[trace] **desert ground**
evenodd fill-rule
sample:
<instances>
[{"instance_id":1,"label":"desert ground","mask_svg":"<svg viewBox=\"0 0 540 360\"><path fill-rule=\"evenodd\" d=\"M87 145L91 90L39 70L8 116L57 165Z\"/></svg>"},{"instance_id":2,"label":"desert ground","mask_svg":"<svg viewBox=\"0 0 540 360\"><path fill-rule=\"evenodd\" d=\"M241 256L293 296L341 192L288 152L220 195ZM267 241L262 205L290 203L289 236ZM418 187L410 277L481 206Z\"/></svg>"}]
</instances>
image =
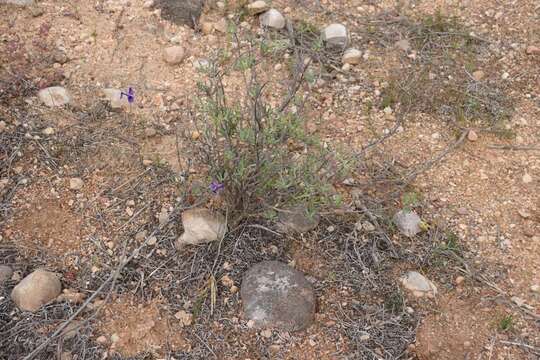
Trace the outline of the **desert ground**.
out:
<instances>
[{"instance_id":1,"label":"desert ground","mask_svg":"<svg viewBox=\"0 0 540 360\"><path fill-rule=\"evenodd\" d=\"M532 0L495 1L353 0L98 0L89 2L53 0L0 0L0 359L319 359L520 360L540 358L540 4ZM264 287L261 266L274 266L285 281ZM262 319L250 307L253 302L272 308Z\"/></svg>"}]
</instances>

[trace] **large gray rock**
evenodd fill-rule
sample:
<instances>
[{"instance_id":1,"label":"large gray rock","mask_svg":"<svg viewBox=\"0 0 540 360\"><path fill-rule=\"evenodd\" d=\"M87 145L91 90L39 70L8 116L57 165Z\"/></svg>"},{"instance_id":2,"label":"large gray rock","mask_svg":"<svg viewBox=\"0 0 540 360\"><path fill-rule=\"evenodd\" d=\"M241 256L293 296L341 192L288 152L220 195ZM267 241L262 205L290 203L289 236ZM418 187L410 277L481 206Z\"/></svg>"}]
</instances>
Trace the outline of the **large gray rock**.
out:
<instances>
[{"instance_id":1,"label":"large gray rock","mask_svg":"<svg viewBox=\"0 0 540 360\"><path fill-rule=\"evenodd\" d=\"M42 269L38 269L24 278L12 291L11 296L12 299L21 310L36 312L41 306L46 304L55 299L61 293L61 284L59 279L56 274Z\"/></svg>"},{"instance_id":2,"label":"large gray rock","mask_svg":"<svg viewBox=\"0 0 540 360\"><path fill-rule=\"evenodd\" d=\"M285 19L281 13L277 10L275 9L271 9L261 14L259 18L261 26L266 27L277 29L282 29L284 28L286 23Z\"/></svg>"},{"instance_id":3,"label":"large gray rock","mask_svg":"<svg viewBox=\"0 0 540 360\"><path fill-rule=\"evenodd\" d=\"M422 231L420 225L422 221L420 217L413 211L404 209L397 212L394 216L393 220L397 227L400 232L404 235L408 237L412 237Z\"/></svg>"},{"instance_id":4,"label":"large gray rock","mask_svg":"<svg viewBox=\"0 0 540 360\"><path fill-rule=\"evenodd\" d=\"M344 25L335 23L328 26L323 30L322 35L323 39L326 43L327 47L331 47L346 48L348 41L348 33L346 28Z\"/></svg>"},{"instance_id":5,"label":"large gray rock","mask_svg":"<svg viewBox=\"0 0 540 360\"><path fill-rule=\"evenodd\" d=\"M0 265L0 285L7 281L12 277L13 271L10 266L4 265Z\"/></svg>"},{"instance_id":6,"label":"large gray rock","mask_svg":"<svg viewBox=\"0 0 540 360\"><path fill-rule=\"evenodd\" d=\"M69 92L63 87L57 86L45 88L38 92L38 96L41 101L46 105L50 107L62 106L71 103L71 96Z\"/></svg>"},{"instance_id":7,"label":"large gray rock","mask_svg":"<svg viewBox=\"0 0 540 360\"><path fill-rule=\"evenodd\" d=\"M264 261L255 265L245 273L241 286L241 296L243 304L244 313L247 319L252 322L254 327L260 328L269 327L292 331L305 329L313 322L316 302L313 288L302 273L282 263L275 261Z\"/></svg>"},{"instance_id":8,"label":"large gray rock","mask_svg":"<svg viewBox=\"0 0 540 360\"><path fill-rule=\"evenodd\" d=\"M279 221L277 224L281 231L291 233L305 233L314 229L318 226L320 220L320 216L316 214L309 214L306 208L301 206L293 208L284 210L280 212L278 217Z\"/></svg>"},{"instance_id":9,"label":"large gray rock","mask_svg":"<svg viewBox=\"0 0 540 360\"><path fill-rule=\"evenodd\" d=\"M182 246L188 244L197 244L210 242L220 240L225 234L227 226L224 217L220 214L214 213L208 209L202 208L197 208L193 209L187 210L182 213L182 222L184 229L184 233L177 239L177 246Z\"/></svg>"},{"instance_id":10,"label":"large gray rock","mask_svg":"<svg viewBox=\"0 0 540 360\"><path fill-rule=\"evenodd\" d=\"M402 276L400 280L405 289L409 290L414 296L419 297L423 297L425 296L430 297L434 297L437 293L437 287L428 279L426 277L415 271L410 271Z\"/></svg>"}]
</instances>

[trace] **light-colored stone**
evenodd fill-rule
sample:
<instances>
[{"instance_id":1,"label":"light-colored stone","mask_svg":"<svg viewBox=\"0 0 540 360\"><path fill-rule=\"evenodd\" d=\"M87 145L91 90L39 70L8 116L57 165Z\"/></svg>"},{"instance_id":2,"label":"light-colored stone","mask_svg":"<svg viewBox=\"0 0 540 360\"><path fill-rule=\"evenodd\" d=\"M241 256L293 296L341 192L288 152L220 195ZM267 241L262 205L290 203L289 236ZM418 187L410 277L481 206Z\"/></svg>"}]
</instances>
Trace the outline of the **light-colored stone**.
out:
<instances>
[{"instance_id":1,"label":"light-colored stone","mask_svg":"<svg viewBox=\"0 0 540 360\"><path fill-rule=\"evenodd\" d=\"M328 26L323 30L322 35L323 39L326 43L327 47L338 47L343 48L347 46L348 40L348 35L347 28L341 24L335 23Z\"/></svg>"},{"instance_id":2,"label":"light-colored stone","mask_svg":"<svg viewBox=\"0 0 540 360\"><path fill-rule=\"evenodd\" d=\"M274 9L270 9L259 16L259 20L262 27L267 27L277 29L282 29L285 27L286 21L282 14L278 10Z\"/></svg>"},{"instance_id":3,"label":"light-colored stone","mask_svg":"<svg viewBox=\"0 0 540 360\"><path fill-rule=\"evenodd\" d=\"M174 314L174 317L179 320L182 326L189 326L192 324L193 316L192 314L187 312L183 310L181 310Z\"/></svg>"},{"instance_id":4,"label":"light-colored stone","mask_svg":"<svg viewBox=\"0 0 540 360\"><path fill-rule=\"evenodd\" d=\"M526 52L529 55L539 55L540 53L540 47L532 45L531 45L527 47Z\"/></svg>"},{"instance_id":5,"label":"light-colored stone","mask_svg":"<svg viewBox=\"0 0 540 360\"><path fill-rule=\"evenodd\" d=\"M185 49L181 46L172 46L164 49L163 56L164 61L169 64L172 65L176 65L181 63L184 59L186 54Z\"/></svg>"},{"instance_id":6,"label":"light-colored stone","mask_svg":"<svg viewBox=\"0 0 540 360\"><path fill-rule=\"evenodd\" d=\"M56 274L42 269L38 269L24 278L13 290L11 294L12 299L21 310L34 312L44 305L57 298L61 291L61 282Z\"/></svg>"},{"instance_id":7,"label":"light-colored stone","mask_svg":"<svg viewBox=\"0 0 540 360\"><path fill-rule=\"evenodd\" d=\"M415 271L410 271L400 278L401 282L405 289L411 291L415 297L421 297L425 296L430 297L434 297L437 293L437 289L435 285L428 279L426 277Z\"/></svg>"},{"instance_id":8,"label":"light-colored stone","mask_svg":"<svg viewBox=\"0 0 540 360\"><path fill-rule=\"evenodd\" d=\"M50 127L48 127L43 130L42 129L42 134L48 136L53 135L55 132L54 128Z\"/></svg>"},{"instance_id":9,"label":"light-colored stone","mask_svg":"<svg viewBox=\"0 0 540 360\"><path fill-rule=\"evenodd\" d=\"M348 48L344 53L342 57L342 61L345 65L346 64L356 65L360 63L362 59L362 53L360 50L353 48Z\"/></svg>"},{"instance_id":10,"label":"light-colored stone","mask_svg":"<svg viewBox=\"0 0 540 360\"><path fill-rule=\"evenodd\" d=\"M262 0L257 0L247 5L246 7L248 14L252 15L256 15L262 13L266 11L270 8L266 1Z\"/></svg>"},{"instance_id":11,"label":"light-colored stone","mask_svg":"<svg viewBox=\"0 0 540 360\"><path fill-rule=\"evenodd\" d=\"M180 246L187 244L197 244L220 240L225 234L227 225L223 216L203 208L197 208L184 211L182 214L182 221L184 232L177 240L177 245Z\"/></svg>"},{"instance_id":12,"label":"light-colored stone","mask_svg":"<svg viewBox=\"0 0 540 360\"><path fill-rule=\"evenodd\" d=\"M69 188L72 190L80 190L82 189L84 185L84 181L82 179L78 178L71 178L69 181Z\"/></svg>"},{"instance_id":13,"label":"light-colored stone","mask_svg":"<svg viewBox=\"0 0 540 360\"><path fill-rule=\"evenodd\" d=\"M278 216L279 220L278 224L277 224L281 231L291 233L305 233L314 229L318 226L321 217L317 214L310 214L304 206L298 206L290 209L285 209L280 212Z\"/></svg>"},{"instance_id":14,"label":"light-colored stone","mask_svg":"<svg viewBox=\"0 0 540 360\"><path fill-rule=\"evenodd\" d=\"M129 104L127 96L122 96L122 90L113 88L105 88L107 89L103 89L103 93L106 99L109 101L111 108L116 109L129 106Z\"/></svg>"},{"instance_id":15,"label":"light-colored stone","mask_svg":"<svg viewBox=\"0 0 540 360\"><path fill-rule=\"evenodd\" d=\"M418 215L413 211L411 211L404 209L395 214L393 220L397 227L400 232L404 235L408 237L412 237L422 231L420 225L422 221Z\"/></svg>"},{"instance_id":16,"label":"light-colored stone","mask_svg":"<svg viewBox=\"0 0 540 360\"><path fill-rule=\"evenodd\" d=\"M251 322L252 327L261 328L277 328L288 331L302 330L308 327L314 320L315 302L315 295L312 286L302 273L282 263L275 261L264 261L255 265L245 273L241 287L241 295L245 317Z\"/></svg>"},{"instance_id":17,"label":"light-colored stone","mask_svg":"<svg viewBox=\"0 0 540 360\"><path fill-rule=\"evenodd\" d=\"M193 67L198 70L202 70L207 69L210 65L210 63L208 59L201 58L194 61L193 62Z\"/></svg>"},{"instance_id":18,"label":"light-colored stone","mask_svg":"<svg viewBox=\"0 0 540 360\"><path fill-rule=\"evenodd\" d=\"M485 73L481 70L477 70L472 73L472 76L476 81L480 81L485 77Z\"/></svg>"},{"instance_id":19,"label":"light-colored stone","mask_svg":"<svg viewBox=\"0 0 540 360\"><path fill-rule=\"evenodd\" d=\"M396 48L397 48L405 52L411 51L409 50L411 49L410 42L406 39L401 39L395 43Z\"/></svg>"},{"instance_id":20,"label":"light-colored stone","mask_svg":"<svg viewBox=\"0 0 540 360\"><path fill-rule=\"evenodd\" d=\"M527 184L532 182L533 180L532 176L528 173L525 173L522 178L523 183Z\"/></svg>"},{"instance_id":21,"label":"light-colored stone","mask_svg":"<svg viewBox=\"0 0 540 360\"><path fill-rule=\"evenodd\" d=\"M213 24L213 28L217 31L221 33L227 33L228 27L228 23L226 18L223 18Z\"/></svg>"},{"instance_id":22,"label":"light-colored stone","mask_svg":"<svg viewBox=\"0 0 540 360\"><path fill-rule=\"evenodd\" d=\"M67 90L63 87L57 86L52 87L44 88L38 92L38 97L46 106L51 107L62 106L71 103L71 96Z\"/></svg>"},{"instance_id":23,"label":"light-colored stone","mask_svg":"<svg viewBox=\"0 0 540 360\"><path fill-rule=\"evenodd\" d=\"M478 140L478 136L476 132L473 130L469 130L467 136L468 140L472 142L474 142Z\"/></svg>"},{"instance_id":24,"label":"light-colored stone","mask_svg":"<svg viewBox=\"0 0 540 360\"><path fill-rule=\"evenodd\" d=\"M10 280L13 274L13 270L9 266L5 265L0 265L0 285L9 280Z\"/></svg>"},{"instance_id":25,"label":"light-colored stone","mask_svg":"<svg viewBox=\"0 0 540 360\"><path fill-rule=\"evenodd\" d=\"M209 22L202 22L200 25L201 30L203 34L207 35L211 34L214 28L214 27L213 23Z\"/></svg>"}]
</instances>

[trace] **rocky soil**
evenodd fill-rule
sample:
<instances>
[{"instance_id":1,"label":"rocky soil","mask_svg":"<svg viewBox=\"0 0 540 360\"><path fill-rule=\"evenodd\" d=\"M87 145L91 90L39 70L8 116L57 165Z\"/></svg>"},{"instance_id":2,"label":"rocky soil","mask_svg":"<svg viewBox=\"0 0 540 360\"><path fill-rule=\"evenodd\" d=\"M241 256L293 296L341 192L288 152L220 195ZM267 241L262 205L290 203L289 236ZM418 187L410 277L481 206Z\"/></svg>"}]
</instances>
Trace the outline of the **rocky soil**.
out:
<instances>
[{"instance_id":1,"label":"rocky soil","mask_svg":"<svg viewBox=\"0 0 540 360\"><path fill-rule=\"evenodd\" d=\"M536 359L540 358L540 9L536 1L293 1L275 0L241 1L101 0L94 2L0 0L0 345L0 359L442 359ZM223 69L223 93L235 102L243 99L252 61L257 64L258 80L265 84L264 102L277 108L299 82L286 108L303 119L306 133L321 140L324 148L344 150L354 158L354 167L342 181L330 184L337 205L311 214L303 207L279 208L274 218L249 214L240 222L231 221L222 193L226 185L206 178L209 164L196 162L195 149L203 140L202 129L196 127L205 81L215 68ZM287 143L292 152L302 153L295 143ZM342 165L329 162L324 172Z\"/></svg>"}]
</instances>

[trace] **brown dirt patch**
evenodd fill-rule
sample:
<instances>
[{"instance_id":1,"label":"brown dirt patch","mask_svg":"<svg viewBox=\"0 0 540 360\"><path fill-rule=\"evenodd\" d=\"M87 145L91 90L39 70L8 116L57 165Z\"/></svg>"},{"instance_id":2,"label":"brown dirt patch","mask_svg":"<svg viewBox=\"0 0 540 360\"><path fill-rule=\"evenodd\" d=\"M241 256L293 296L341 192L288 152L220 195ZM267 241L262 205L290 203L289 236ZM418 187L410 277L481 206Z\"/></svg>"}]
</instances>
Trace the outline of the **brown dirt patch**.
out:
<instances>
[{"instance_id":1,"label":"brown dirt patch","mask_svg":"<svg viewBox=\"0 0 540 360\"><path fill-rule=\"evenodd\" d=\"M100 328L102 333L112 342L111 349L120 353L125 356L132 356L144 351L160 354L164 352L167 346L173 349L179 349L183 347L185 343L179 326L173 325L179 321L165 316L157 301L145 304L125 298L120 298L108 305L104 312ZM117 341L113 341L117 336Z\"/></svg>"}]
</instances>

